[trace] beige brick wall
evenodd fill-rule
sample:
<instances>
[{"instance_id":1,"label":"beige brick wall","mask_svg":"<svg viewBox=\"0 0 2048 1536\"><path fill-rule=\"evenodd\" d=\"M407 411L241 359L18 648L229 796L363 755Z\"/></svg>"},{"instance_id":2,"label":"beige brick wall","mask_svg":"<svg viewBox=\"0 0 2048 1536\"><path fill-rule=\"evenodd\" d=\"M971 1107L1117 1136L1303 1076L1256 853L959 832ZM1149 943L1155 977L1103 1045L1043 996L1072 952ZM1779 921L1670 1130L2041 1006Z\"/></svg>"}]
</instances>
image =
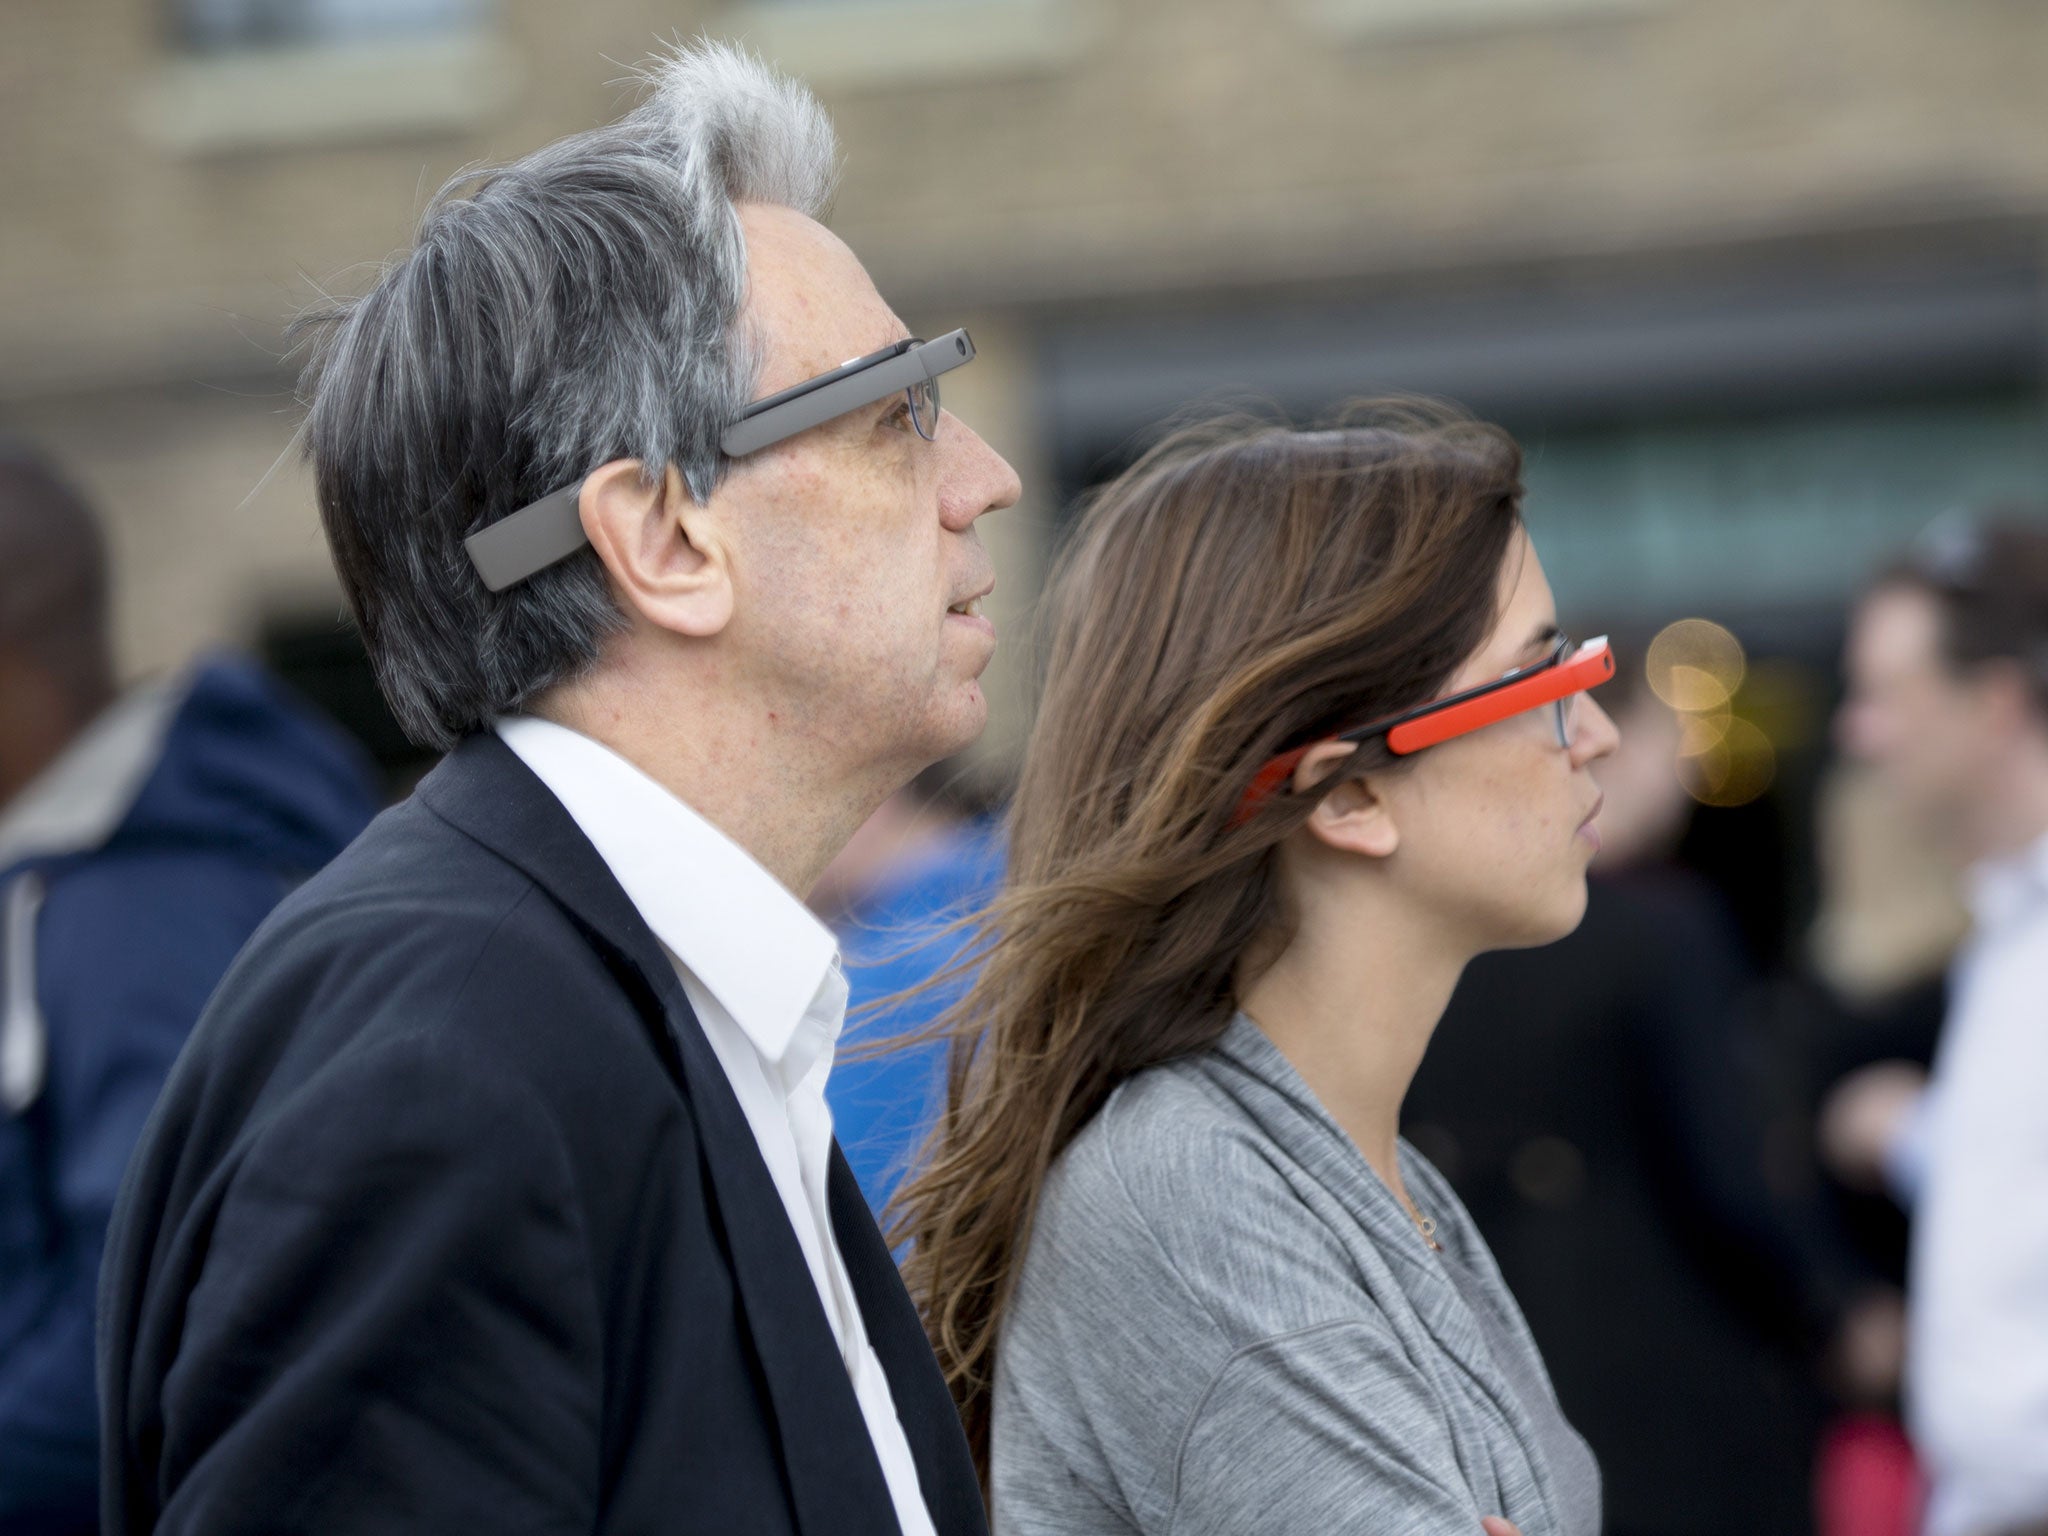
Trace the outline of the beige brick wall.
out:
<instances>
[{"instance_id":1,"label":"beige brick wall","mask_svg":"<svg viewBox=\"0 0 2048 1536\"><path fill-rule=\"evenodd\" d=\"M2048 4L2010 0L1460 0L1467 24L1416 26L1406 0L1005 0L1046 45L941 68L906 44L950 0L854 0L869 54L813 60L849 152L837 223L913 322L974 324L984 355L948 392L1039 488L1026 507L992 524L1010 644L992 686L1010 734L1025 661L1016 608L1031 592L1051 516L1028 359L1034 317L1074 302L1429 273L1440 269L1705 249L1727 242L1994 218L2048 225ZM279 329L316 280L349 283L396 246L432 187L465 162L509 155L613 115L630 96L614 83L657 33L770 29L801 57L803 11L644 0L503 0L503 103L463 129L354 134L295 148L173 149L149 122L167 67L156 0L13 0L0 15L0 425L50 441L107 504L122 568L121 651L131 668L176 660L207 641L238 636L266 603L333 600L302 470L264 477L292 432Z\"/></svg>"},{"instance_id":2,"label":"beige brick wall","mask_svg":"<svg viewBox=\"0 0 2048 1536\"><path fill-rule=\"evenodd\" d=\"M206 647L248 642L268 613L332 611L340 623L344 608L318 526L310 480L292 442L295 420L287 393L252 382L231 390L198 385L144 386L17 400L0 412L8 430L43 446L60 460L104 514L113 566L117 659L131 678L175 668Z\"/></svg>"},{"instance_id":3,"label":"beige brick wall","mask_svg":"<svg viewBox=\"0 0 2048 1536\"><path fill-rule=\"evenodd\" d=\"M1308 0L1065 0L1086 47L1067 64L822 88L849 148L839 222L892 293L979 307L1046 298L1398 271L1532 254L1667 248L1753 235L2048 210L2048 7L2031 0L1649 0L1571 21L1528 20L1440 32L1332 32ZM613 83L658 31L746 26L752 12L719 5L504 0L502 32L516 73L504 106L467 133L272 151L175 154L139 126L162 57L155 0L22 0L0 10L0 206L8 210L0 266L0 393L252 361L276 328L308 273L324 278L399 246L426 191L469 160L513 153L611 115L625 98Z\"/></svg>"}]
</instances>

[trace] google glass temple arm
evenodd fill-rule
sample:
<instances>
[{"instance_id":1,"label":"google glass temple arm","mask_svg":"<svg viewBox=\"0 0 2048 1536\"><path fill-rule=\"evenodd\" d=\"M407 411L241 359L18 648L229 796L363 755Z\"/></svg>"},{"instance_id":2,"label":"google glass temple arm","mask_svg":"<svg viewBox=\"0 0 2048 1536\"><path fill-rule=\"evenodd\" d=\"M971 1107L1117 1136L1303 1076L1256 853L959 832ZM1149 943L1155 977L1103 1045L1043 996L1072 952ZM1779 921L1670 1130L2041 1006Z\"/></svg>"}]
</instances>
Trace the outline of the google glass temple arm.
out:
<instances>
[{"instance_id":1,"label":"google glass temple arm","mask_svg":"<svg viewBox=\"0 0 2048 1536\"><path fill-rule=\"evenodd\" d=\"M492 592L500 592L574 554L586 542L578 508L582 480L574 482L484 528L464 541L465 549L484 584Z\"/></svg>"},{"instance_id":2,"label":"google glass temple arm","mask_svg":"<svg viewBox=\"0 0 2048 1536\"><path fill-rule=\"evenodd\" d=\"M1554 664L1502 684L1491 685L1456 698L1441 701L1403 721L1384 723L1388 750L1397 755L1411 754L1534 708L1598 686L1612 678L1615 666L1611 648L1605 636L1588 641Z\"/></svg>"},{"instance_id":3,"label":"google glass temple arm","mask_svg":"<svg viewBox=\"0 0 2048 1536\"><path fill-rule=\"evenodd\" d=\"M750 405L724 432L720 446L729 457L745 456L916 384L923 383L972 360L976 352L966 329L959 329L935 339L861 359Z\"/></svg>"},{"instance_id":4,"label":"google glass temple arm","mask_svg":"<svg viewBox=\"0 0 2048 1536\"><path fill-rule=\"evenodd\" d=\"M1406 756L1599 685L1614 677L1615 664L1610 644L1605 636L1589 640L1555 661L1513 672L1499 680L1324 739L1358 743L1383 735L1390 754ZM1307 743L1269 760L1254 777L1234 811L1231 826L1241 825L1286 783L1315 743Z\"/></svg>"},{"instance_id":5,"label":"google glass temple arm","mask_svg":"<svg viewBox=\"0 0 2048 1536\"><path fill-rule=\"evenodd\" d=\"M972 341L964 327L926 342L898 344L753 403L722 433L721 450L729 457L743 457L970 362L976 354ZM487 526L464 541L465 550L489 591L502 591L575 553L585 542L578 503L582 481L577 480Z\"/></svg>"}]
</instances>

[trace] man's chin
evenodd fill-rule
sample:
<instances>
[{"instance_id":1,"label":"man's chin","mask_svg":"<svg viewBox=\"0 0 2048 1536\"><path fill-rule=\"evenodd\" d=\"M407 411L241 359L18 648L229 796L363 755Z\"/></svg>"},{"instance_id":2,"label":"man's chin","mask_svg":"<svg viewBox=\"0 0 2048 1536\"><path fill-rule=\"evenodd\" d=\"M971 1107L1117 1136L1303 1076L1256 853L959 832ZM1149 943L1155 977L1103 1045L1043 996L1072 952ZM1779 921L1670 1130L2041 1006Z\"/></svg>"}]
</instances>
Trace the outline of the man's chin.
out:
<instances>
[{"instance_id":1,"label":"man's chin","mask_svg":"<svg viewBox=\"0 0 2048 1536\"><path fill-rule=\"evenodd\" d=\"M957 738L941 755L950 756L971 746L981 737L988 723L989 707L978 678L967 681L956 696L947 712L946 723L949 733Z\"/></svg>"},{"instance_id":2,"label":"man's chin","mask_svg":"<svg viewBox=\"0 0 2048 1536\"><path fill-rule=\"evenodd\" d=\"M978 681L968 680L955 685L924 708L916 717L916 729L894 737L883 749L887 761L907 766L906 778L931 765L945 760L971 748L984 732L989 718L989 707Z\"/></svg>"},{"instance_id":3,"label":"man's chin","mask_svg":"<svg viewBox=\"0 0 2048 1536\"><path fill-rule=\"evenodd\" d=\"M978 682L970 681L955 689L929 717L929 728L924 735L921 755L929 762L942 761L970 748L980 739L988 723L989 713L987 702Z\"/></svg>"}]
</instances>

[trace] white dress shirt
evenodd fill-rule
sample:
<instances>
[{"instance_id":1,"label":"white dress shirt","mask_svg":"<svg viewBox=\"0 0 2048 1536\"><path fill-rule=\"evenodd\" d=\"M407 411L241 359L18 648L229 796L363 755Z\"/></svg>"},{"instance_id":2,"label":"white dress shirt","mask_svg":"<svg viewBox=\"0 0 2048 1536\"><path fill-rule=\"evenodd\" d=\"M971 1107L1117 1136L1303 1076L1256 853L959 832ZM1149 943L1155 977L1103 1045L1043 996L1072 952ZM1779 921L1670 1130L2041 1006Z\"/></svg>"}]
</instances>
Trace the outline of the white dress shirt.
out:
<instances>
[{"instance_id":1,"label":"white dress shirt","mask_svg":"<svg viewBox=\"0 0 2048 1536\"><path fill-rule=\"evenodd\" d=\"M1926 1536L1978 1536L2048 1523L2048 838L2019 854L1972 870L1970 896L1975 928L1953 971L1951 1005L1918 1129L1924 1152L1911 1255L1908 1411L1911 1431L1931 1478Z\"/></svg>"},{"instance_id":2,"label":"white dress shirt","mask_svg":"<svg viewBox=\"0 0 2048 1536\"><path fill-rule=\"evenodd\" d=\"M830 1222L826 1180L833 1129L824 1091L849 995L831 933L762 866L699 814L612 750L565 727L529 716L499 720L498 735L561 801L664 947L751 1127L811 1274L872 1438L904 1536L932 1536L933 1528L885 1373L871 1346Z\"/></svg>"}]
</instances>

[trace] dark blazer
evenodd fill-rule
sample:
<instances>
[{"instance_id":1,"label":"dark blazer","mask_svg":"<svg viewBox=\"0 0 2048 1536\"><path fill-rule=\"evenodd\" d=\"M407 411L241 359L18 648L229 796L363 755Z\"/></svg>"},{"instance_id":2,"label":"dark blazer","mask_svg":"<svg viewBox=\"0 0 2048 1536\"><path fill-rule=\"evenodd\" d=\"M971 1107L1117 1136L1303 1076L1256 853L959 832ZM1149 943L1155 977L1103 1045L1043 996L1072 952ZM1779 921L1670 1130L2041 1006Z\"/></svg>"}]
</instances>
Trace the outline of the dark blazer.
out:
<instances>
[{"instance_id":1,"label":"dark blazer","mask_svg":"<svg viewBox=\"0 0 2048 1536\"><path fill-rule=\"evenodd\" d=\"M660 946L566 811L499 740L473 737L263 925L223 982L174 1072L129 1171L109 1238L100 1301L104 1531L793 1532L850 1536L898 1530L883 1475L813 1282L749 1126ZM986 1530L976 1480L953 1406L883 1240L836 1149L829 1193L837 1238L941 1536Z\"/></svg>"}]
</instances>

